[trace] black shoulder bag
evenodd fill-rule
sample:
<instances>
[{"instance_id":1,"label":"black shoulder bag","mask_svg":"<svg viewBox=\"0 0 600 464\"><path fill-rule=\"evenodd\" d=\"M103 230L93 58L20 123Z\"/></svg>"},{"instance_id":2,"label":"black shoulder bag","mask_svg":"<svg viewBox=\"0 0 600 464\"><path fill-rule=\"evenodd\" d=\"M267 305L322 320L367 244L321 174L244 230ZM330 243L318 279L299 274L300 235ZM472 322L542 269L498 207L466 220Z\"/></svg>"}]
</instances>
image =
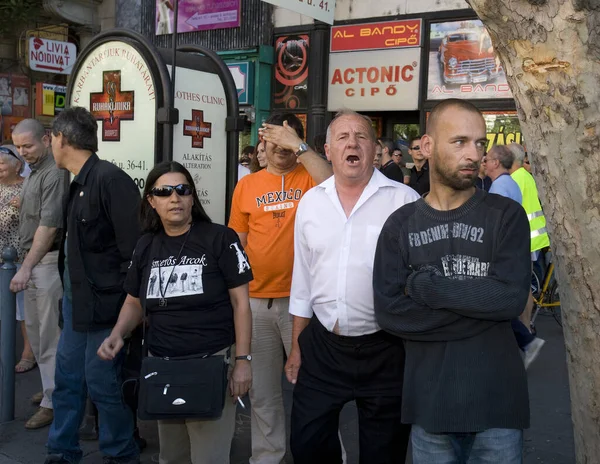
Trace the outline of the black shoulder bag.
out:
<instances>
[{"instance_id":1,"label":"black shoulder bag","mask_svg":"<svg viewBox=\"0 0 600 464\"><path fill-rule=\"evenodd\" d=\"M231 348L227 350L226 355L217 355L209 353L179 357L149 357L145 331L145 322L147 314L145 298L144 309L142 361L139 383L138 417L143 420L187 419L191 418L213 420L220 418L225 404ZM187 240L187 235L176 259L176 263Z\"/></svg>"}]
</instances>

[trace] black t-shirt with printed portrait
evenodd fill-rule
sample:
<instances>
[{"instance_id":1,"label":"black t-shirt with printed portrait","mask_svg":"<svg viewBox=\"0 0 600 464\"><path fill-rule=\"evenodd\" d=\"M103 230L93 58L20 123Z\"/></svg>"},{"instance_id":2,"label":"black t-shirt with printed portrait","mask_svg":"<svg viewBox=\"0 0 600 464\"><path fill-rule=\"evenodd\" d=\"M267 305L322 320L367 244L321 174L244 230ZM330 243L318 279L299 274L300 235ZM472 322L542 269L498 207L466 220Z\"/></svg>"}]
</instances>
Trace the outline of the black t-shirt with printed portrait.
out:
<instances>
[{"instance_id":1,"label":"black t-shirt with printed portrait","mask_svg":"<svg viewBox=\"0 0 600 464\"><path fill-rule=\"evenodd\" d=\"M250 282L253 278L247 257L237 235L233 230L219 224L195 223L188 234L170 238L163 231L153 236L148 234L139 239L124 286L127 293L141 300L142 305L146 304L149 323L147 338L149 351L156 356L169 356L173 357L216 352L234 343L235 339L233 309L228 290ZM166 300L166 305L160 306L161 299Z\"/></svg>"}]
</instances>

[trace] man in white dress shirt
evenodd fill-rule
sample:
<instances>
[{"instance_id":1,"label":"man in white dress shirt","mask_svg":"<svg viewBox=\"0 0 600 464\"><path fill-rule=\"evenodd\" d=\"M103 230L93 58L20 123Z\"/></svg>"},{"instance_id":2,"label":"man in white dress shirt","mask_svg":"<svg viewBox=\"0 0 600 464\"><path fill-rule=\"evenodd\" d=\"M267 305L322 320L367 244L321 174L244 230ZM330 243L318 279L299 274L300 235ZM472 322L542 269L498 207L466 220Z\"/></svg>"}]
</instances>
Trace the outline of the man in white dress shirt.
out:
<instances>
[{"instance_id":1,"label":"man in white dress shirt","mask_svg":"<svg viewBox=\"0 0 600 464\"><path fill-rule=\"evenodd\" d=\"M334 175L305 194L299 205L295 222L294 261L289 313L293 315L292 350L285 368L288 379L295 384L291 425L291 450L296 464L342 463L338 433L339 413L346 402L356 401L359 418L360 463L379 464L404 462L411 427L401 424L401 397L405 354L402 343L382 331L375 321L372 284L374 255L381 228L390 214L400 207L419 198L418 194L410 188L387 178L372 166L377 144L376 137L369 119L354 112L343 111L331 123L327 132L326 153L333 166Z\"/></svg>"}]
</instances>

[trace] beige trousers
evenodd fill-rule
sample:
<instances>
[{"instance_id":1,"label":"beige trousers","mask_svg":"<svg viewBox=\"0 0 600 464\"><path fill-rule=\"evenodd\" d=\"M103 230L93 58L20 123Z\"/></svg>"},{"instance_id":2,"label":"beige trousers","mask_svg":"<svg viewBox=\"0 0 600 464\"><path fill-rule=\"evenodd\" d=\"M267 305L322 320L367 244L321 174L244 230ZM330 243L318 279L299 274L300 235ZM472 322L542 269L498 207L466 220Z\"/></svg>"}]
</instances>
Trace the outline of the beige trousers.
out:
<instances>
[{"instance_id":1,"label":"beige trousers","mask_svg":"<svg viewBox=\"0 0 600 464\"><path fill-rule=\"evenodd\" d=\"M180 420L158 420L158 426L160 449L159 464L229 464L230 449L235 429L235 419L237 402L233 403L227 386L225 404L221 418L215 421L194 419ZM234 366L235 346L232 346L229 376L230 378ZM216 354L226 354L226 349Z\"/></svg>"},{"instance_id":2,"label":"beige trousers","mask_svg":"<svg viewBox=\"0 0 600 464\"><path fill-rule=\"evenodd\" d=\"M289 298L262 299L250 298L250 302L252 314L252 363L253 383L250 391L251 411L251 428L252 454L249 464L280 464L286 454L286 423L282 391L282 383L284 352L289 356L291 348L292 332L292 318L289 314Z\"/></svg>"},{"instance_id":3,"label":"beige trousers","mask_svg":"<svg viewBox=\"0 0 600 464\"><path fill-rule=\"evenodd\" d=\"M57 346L60 337L59 318L59 302L62 296L62 286L58 269L58 250L46 254L38 264L33 268L30 281L24 292L25 322L27 334L34 355L39 367L44 397L40 406L52 409L52 395L54 388L55 362Z\"/></svg>"}]
</instances>

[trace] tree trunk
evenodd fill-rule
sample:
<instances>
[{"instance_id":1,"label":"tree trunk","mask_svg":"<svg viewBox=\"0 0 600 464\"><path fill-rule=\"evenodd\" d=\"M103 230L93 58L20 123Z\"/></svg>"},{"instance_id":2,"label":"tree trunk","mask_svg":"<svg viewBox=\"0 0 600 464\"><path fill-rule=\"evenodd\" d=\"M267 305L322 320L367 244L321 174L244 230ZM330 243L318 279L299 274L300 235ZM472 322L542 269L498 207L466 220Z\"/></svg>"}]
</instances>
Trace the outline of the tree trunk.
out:
<instances>
[{"instance_id":1,"label":"tree trunk","mask_svg":"<svg viewBox=\"0 0 600 464\"><path fill-rule=\"evenodd\" d=\"M487 27L503 65L518 108L518 113L549 229L553 253L557 267L569 374L577 463L600 463L600 149L600 0L467 0Z\"/></svg>"}]
</instances>

